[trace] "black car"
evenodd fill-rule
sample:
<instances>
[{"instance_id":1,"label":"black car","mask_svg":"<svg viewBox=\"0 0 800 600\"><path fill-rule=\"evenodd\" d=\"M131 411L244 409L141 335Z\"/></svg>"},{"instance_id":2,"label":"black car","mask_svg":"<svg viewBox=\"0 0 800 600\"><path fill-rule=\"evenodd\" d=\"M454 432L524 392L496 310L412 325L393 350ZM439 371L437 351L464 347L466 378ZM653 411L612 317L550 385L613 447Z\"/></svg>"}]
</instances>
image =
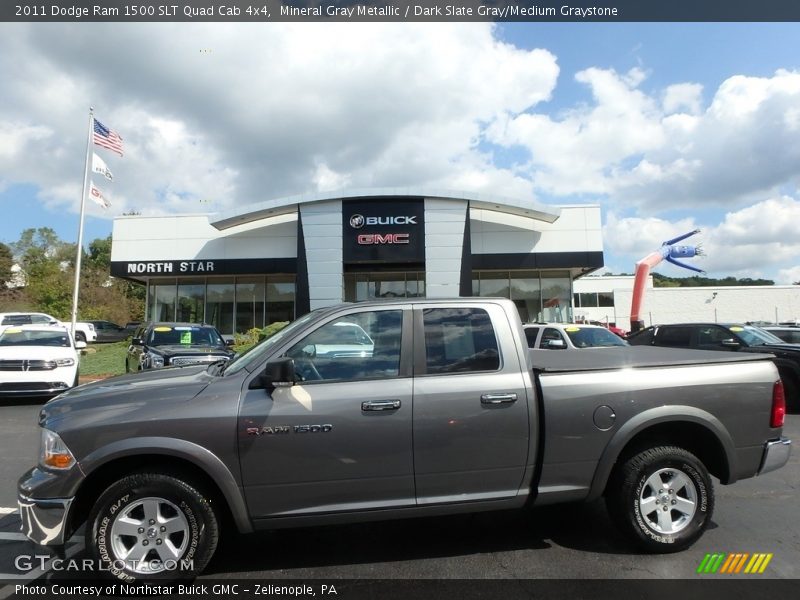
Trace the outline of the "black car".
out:
<instances>
[{"instance_id":1,"label":"black car","mask_svg":"<svg viewBox=\"0 0 800 600\"><path fill-rule=\"evenodd\" d=\"M97 334L97 338L95 341L99 343L106 342L115 342L124 340L131 336L133 332L113 322L100 320L95 320L87 322L93 325Z\"/></svg>"},{"instance_id":2,"label":"black car","mask_svg":"<svg viewBox=\"0 0 800 600\"><path fill-rule=\"evenodd\" d=\"M790 344L769 332L756 326L741 324L699 323L684 323L649 327L628 336L627 340L632 345L648 345L705 350L714 350L769 353L775 355L774 362L777 367L784 385L788 407L794 412L800 412L800 344Z\"/></svg>"},{"instance_id":3,"label":"black car","mask_svg":"<svg viewBox=\"0 0 800 600\"><path fill-rule=\"evenodd\" d=\"M134 333L126 358L126 373L169 366L181 366L193 364L207 364L232 358L235 354L228 346L232 343L225 341L216 328L209 325L193 323L158 322L141 324Z\"/></svg>"},{"instance_id":4,"label":"black car","mask_svg":"<svg viewBox=\"0 0 800 600\"><path fill-rule=\"evenodd\" d=\"M768 326L763 328L787 343L800 344L800 327L794 326Z\"/></svg>"}]
</instances>

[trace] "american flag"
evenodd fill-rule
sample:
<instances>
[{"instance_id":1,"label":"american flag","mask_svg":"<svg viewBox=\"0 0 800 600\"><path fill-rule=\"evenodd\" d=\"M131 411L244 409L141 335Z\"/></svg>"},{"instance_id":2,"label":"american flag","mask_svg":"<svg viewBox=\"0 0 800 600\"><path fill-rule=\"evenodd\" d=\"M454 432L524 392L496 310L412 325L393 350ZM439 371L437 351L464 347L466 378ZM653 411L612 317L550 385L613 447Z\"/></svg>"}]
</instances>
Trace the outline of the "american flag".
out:
<instances>
[{"instance_id":1,"label":"american flag","mask_svg":"<svg viewBox=\"0 0 800 600\"><path fill-rule=\"evenodd\" d=\"M117 153L121 156L123 156L123 142L121 137L115 132L106 127L96 119L93 119L94 123L93 128L93 138L94 144Z\"/></svg>"}]
</instances>

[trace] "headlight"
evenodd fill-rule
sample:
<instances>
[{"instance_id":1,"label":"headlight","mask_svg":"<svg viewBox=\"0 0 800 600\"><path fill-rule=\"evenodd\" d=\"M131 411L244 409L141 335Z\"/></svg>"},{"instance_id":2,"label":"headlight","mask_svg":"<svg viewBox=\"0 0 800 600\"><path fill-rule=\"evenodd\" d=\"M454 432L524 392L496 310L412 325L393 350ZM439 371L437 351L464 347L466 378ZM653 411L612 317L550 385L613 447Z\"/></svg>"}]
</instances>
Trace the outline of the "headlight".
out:
<instances>
[{"instance_id":1,"label":"headlight","mask_svg":"<svg viewBox=\"0 0 800 600\"><path fill-rule=\"evenodd\" d=\"M152 353L148 353L147 356L151 367L156 368L160 368L164 366L164 360L163 356L156 354Z\"/></svg>"},{"instance_id":2,"label":"headlight","mask_svg":"<svg viewBox=\"0 0 800 600\"><path fill-rule=\"evenodd\" d=\"M75 362L74 359L70 358L65 358L67 359L57 359L56 362L57 366L61 367L72 366L76 363Z\"/></svg>"},{"instance_id":3,"label":"headlight","mask_svg":"<svg viewBox=\"0 0 800 600\"><path fill-rule=\"evenodd\" d=\"M40 451L40 464L46 468L64 470L71 468L76 462L74 457L71 452L57 434L47 429L42 428Z\"/></svg>"}]
</instances>

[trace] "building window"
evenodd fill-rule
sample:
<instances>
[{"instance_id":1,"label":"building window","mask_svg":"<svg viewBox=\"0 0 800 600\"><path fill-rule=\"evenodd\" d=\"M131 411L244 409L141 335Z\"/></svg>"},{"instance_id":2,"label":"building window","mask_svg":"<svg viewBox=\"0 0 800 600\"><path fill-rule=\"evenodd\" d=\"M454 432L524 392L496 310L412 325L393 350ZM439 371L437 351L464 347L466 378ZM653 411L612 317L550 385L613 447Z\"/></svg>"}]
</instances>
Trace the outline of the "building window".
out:
<instances>
[{"instance_id":1,"label":"building window","mask_svg":"<svg viewBox=\"0 0 800 600\"><path fill-rule=\"evenodd\" d=\"M267 277L266 295L267 299L265 317L265 326L275 322L292 321L295 317L295 275L272 275Z\"/></svg>"},{"instance_id":2,"label":"building window","mask_svg":"<svg viewBox=\"0 0 800 600\"><path fill-rule=\"evenodd\" d=\"M254 328L262 328L264 324L265 294L266 288L263 277L237 277L236 282L236 323L235 332L245 332Z\"/></svg>"},{"instance_id":3,"label":"building window","mask_svg":"<svg viewBox=\"0 0 800 600\"><path fill-rule=\"evenodd\" d=\"M530 271L527 272L523 271L517 272L513 270L510 274L510 297L514 302L517 307L520 317L523 322L530 322L535 320L540 310L541 302L541 286L538 272Z\"/></svg>"},{"instance_id":4,"label":"building window","mask_svg":"<svg viewBox=\"0 0 800 600\"><path fill-rule=\"evenodd\" d=\"M568 322L572 321L571 288L571 279L568 271L513 271L477 271L473 273L473 295L484 297L503 297L512 299L517 307L523 322Z\"/></svg>"},{"instance_id":5,"label":"building window","mask_svg":"<svg viewBox=\"0 0 800 600\"><path fill-rule=\"evenodd\" d=\"M423 272L382 272L378 273L344 273L345 301L351 302L369 300L379 298L415 297L425 297L425 276Z\"/></svg>"},{"instance_id":6,"label":"building window","mask_svg":"<svg viewBox=\"0 0 800 600\"><path fill-rule=\"evenodd\" d=\"M151 286L151 293L148 313L150 320L157 321L175 321L176 285L175 280L168 280L166 281L160 281L156 284Z\"/></svg>"},{"instance_id":7,"label":"building window","mask_svg":"<svg viewBox=\"0 0 800 600\"><path fill-rule=\"evenodd\" d=\"M253 328L260 328L277 321L293 321L295 314L295 275L270 275L264 276L221 277L205 279L201 278L179 280L176 286L175 280L159 280L151 281L148 288L148 320L175 321L213 324L223 334L243 333Z\"/></svg>"},{"instance_id":8,"label":"building window","mask_svg":"<svg viewBox=\"0 0 800 600\"><path fill-rule=\"evenodd\" d=\"M230 334L234 332L234 308L235 288L233 278L221 278L219 279L210 279L207 286L206 309L206 321L210 324L214 325L222 334Z\"/></svg>"},{"instance_id":9,"label":"building window","mask_svg":"<svg viewBox=\"0 0 800 600\"><path fill-rule=\"evenodd\" d=\"M571 280L568 272L552 271L541 272L542 307L539 321L563 323L572 321L571 297L572 299Z\"/></svg>"},{"instance_id":10,"label":"building window","mask_svg":"<svg viewBox=\"0 0 800 600\"><path fill-rule=\"evenodd\" d=\"M178 284L177 295L177 310L176 321L192 323L200 323L204 322L205 281L201 280L183 280Z\"/></svg>"}]
</instances>

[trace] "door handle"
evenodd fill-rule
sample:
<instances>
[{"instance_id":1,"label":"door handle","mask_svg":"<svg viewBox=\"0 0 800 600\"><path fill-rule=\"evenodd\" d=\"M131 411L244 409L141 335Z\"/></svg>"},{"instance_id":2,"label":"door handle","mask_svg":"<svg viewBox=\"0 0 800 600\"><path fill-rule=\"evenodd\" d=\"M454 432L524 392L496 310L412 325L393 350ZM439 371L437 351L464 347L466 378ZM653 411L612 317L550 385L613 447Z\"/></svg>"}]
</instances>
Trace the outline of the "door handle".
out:
<instances>
[{"instance_id":1,"label":"door handle","mask_svg":"<svg viewBox=\"0 0 800 600\"><path fill-rule=\"evenodd\" d=\"M497 404L512 403L517 400L517 393L490 393L481 395L481 404Z\"/></svg>"},{"instance_id":2,"label":"door handle","mask_svg":"<svg viewBox=\"0 0 800 600\"><path fill-rule=\"evenodd\" d=\"M370 401L362 402L361 407L361 411L380 411L395 410L401 408L401 401L398 399L394 400L390 400Z\"/></svg>"}]
</instances>

